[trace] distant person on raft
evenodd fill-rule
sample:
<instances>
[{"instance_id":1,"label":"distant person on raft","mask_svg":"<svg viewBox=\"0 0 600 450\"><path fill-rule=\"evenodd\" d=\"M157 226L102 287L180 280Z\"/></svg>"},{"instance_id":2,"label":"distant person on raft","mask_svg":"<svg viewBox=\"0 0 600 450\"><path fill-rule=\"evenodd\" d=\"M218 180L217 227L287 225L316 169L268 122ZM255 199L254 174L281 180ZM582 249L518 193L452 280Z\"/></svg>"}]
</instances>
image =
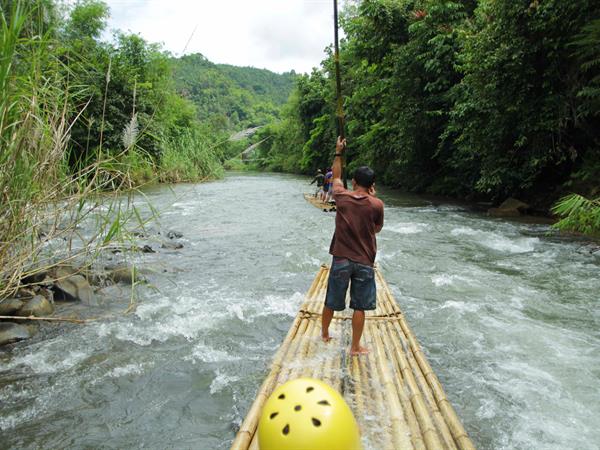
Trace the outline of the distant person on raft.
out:
<instances>
[{"instance_id":1,"label":"distant person on raft","mask_svg":"<svg viewBox=\"0 0 600 450\"><path fill-rule=\"evenodd\" d=\"M351 297L350 308L354 310L352 321L353 337L350 351L351 355L368 354L368 349L359 345L365 322L365 311L376 309L376 293L375 276L373 267L377 251L376 234L381 231L384 221L384 206L382 201L376 197L374 181L375 175L371 168L364 166L356 169L352 182L353 191L346 190L341 179L342 173L342 159L346 146L346 141L338 138L333 165L332 190L337 209L334 234L331 243L330 250L333 260L329 276L326 298L322 316L322 339L326 342L330 342L329 327L335 311L345 310L345 299L349 284Z\"/></svg>"},{"instance_id":2,"label":"distant person on raft","mask_svg":"<svg viewBox=\"0 0 600 450\"><path fill-rule=\"evenodd\" d=\"M333 173L331 168L328 168L325 177L323 189L324 193L323 196L322 201L327 202L331 201L332 187Z\"/></svg>"},{"instance_id":3,"label":"distant person on raft","mask_svg":"<svg viewBox=\"0 0 600 450\"><path fill-rule=\"evenodd\" d=\"M315 197L319 198L322 196L324 181L325 176L320 169L319 170L318 168L317 173L311 182L310 185L314 184L316 181L317 185L317 190L315 194Z\"/></svg>"}]
</instances>

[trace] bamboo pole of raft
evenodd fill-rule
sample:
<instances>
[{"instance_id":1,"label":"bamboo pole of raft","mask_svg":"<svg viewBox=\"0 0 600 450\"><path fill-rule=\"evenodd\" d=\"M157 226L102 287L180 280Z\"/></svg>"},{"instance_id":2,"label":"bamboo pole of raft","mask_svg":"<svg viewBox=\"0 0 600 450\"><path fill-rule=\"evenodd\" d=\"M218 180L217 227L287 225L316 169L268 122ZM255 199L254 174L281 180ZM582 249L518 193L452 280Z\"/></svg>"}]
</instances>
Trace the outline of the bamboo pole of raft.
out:
<instances>
[{"instance_id":1,"label":"bamboo pole of raft","mask_svg":"<svg viewBox=\"0 0 600 450\"><path fill-rule=\"evenodd\" d=\"M392 430L392 418L389 413L390 407L382 387L382 383L380 375L375 351L371 351L367 356L369 364L369 376L370 380L369 387L373 395L374 405L375 417L381 417L386 421L384 426L386 430ZM379 436L382 448L386 450L395 450L394 434L389 432ZM370 349L376 345L370 332L365 340Z\"/></svg>"},{"instance_id":2,"label":"bamboo pole of raft","mask_svg":"<svg viewBox=\"0 0 600 450\"><path fill-rule=\"evenodd\" d=\"M407 374L412 392L411 397L412 402L415 395L422 395L426 404L431 411L436 427L440 434L447 448L453 450L457 449L454 439L439 409L428 383L415 360L405 336L398 322L396 321L388 325L398 334L400 341L400 346L398 350L402 357L402 371Z\"/></svg>"},{"instance_id":3,"label":"bamboo pole of raft","mask_svg":"<svg viewBox=\"0 0 600 450\"><path fill-rule=\"evenodd\" d=\"M258 435L256 432L248 449L249 450L259 450Z\"/></svg>"},{"instance_id":4,"label":"bamboo pole of raft","mask_svg":"<svg viewBox=\"0 0 600 450\"><path fill-rule=\"evenodd\" d=\"M399 399L406 417L407 423L409 427L411 439L415 448L419 450L424 450L426 439L424 441L420 422L409 398L407 394L406 378L400 369L394 375L395 384ZM387 349L390 354L390 361L394 362L396 367L399 367L398 356L395 352L397 345L397 340L394 335L388 335L387 330L388 322L381 322L379 326L381 333L381 341L391 342L392 346L388 345ZM428 447L432 449L437 447Z\"/></svg>"},{"instance_id":5,"label":"bamboo pole of raft","mask_svg":"<svg viewBox=\"0 0 600 450\"><path fill-rule=\"evenodd\" d=\"M474 447L454 409L450 403L438 379L423 353L417 341L415 336L405 320L402 317L399 322L406 336L415 360L424 376L431 390L444 419L450 430L455 441L456 441L460 450L474 450Z\"/></svg>"},{"instance_id":6,"label":"bamboo pole of raft","mask_svg":"<svg viewBox=\"0 0 600 450\"><path fill-rule=\"evenodd\" d=\"M367 362L369 386L368 386L372 395L373 405L372 409L376 417L382 417L390 421L389 409L382 392L380 378L378 374L378 370L374 351L371 351L367 356ZM389 434L381 434L379 437L383 449L388 450L394 450L393 437ZM371 338L371 334L367 334L365 338L368 348L374 348L374 342ZM385 425L389 428L391 428L391 421Z\"/></svg>"},{"instance_id":7,"label":"bamboo pole of raft","mask_svg":"<svg viewBox=\"0 0 600 450\"><path fill-rule=\"evenodd\" d=\"M438 436L433 420L429 414L429 410L424 400L415 380L414 375L403 352L398 336L394 331L393 325L390 321L381 324L382 335L392 344L387 347L393 357L394 362L400 371L396 379L400 400L406 412L409 425L411 429L413 441L415 448L443 448Z\"/></svg>"},{"instance_id":8,"label":"bamboo pole of raft","mask_svg":"<svg viewBox=\"0 0 600 450\"><path fill-rule=\"evenodd\" d=\"M289 349L302 323L307 321L298 315L275 356L269 374L262 384L250 409L238 432L237 436L231 446L231 450L246 450L252 442L258 423L263 406L274 387L282 368L283 360ZM308 292L315 291L318 280L316 278Z\"/></svg>"},{"instance_id":9,"label":"bamboo pole of raft","mask_svg":"<svg viewBox=\"0 0 600 450\"><path fill-rule=\"evenodd\" d=\"M353 387L355 410L356 411L355 416L357 420L362 416L366 415L365 412L366 406L364 398L363 389L363 382L364 380L361 375L361 368L362 362L360 358L351 358L349 372L352 377L353 383L352 387Z\"/></svg>"},{"instance_id":10,"label":"bamboo pole of raft","mask_svg":"<svg viewBox=\"0 0 600 450\"><path fill-rule=\"evenodd\" d=\"M302 318L297 334L298 338L293 340L290 344L289 350L290 356L291 354L294 359L298 353L298 350L303 340L302 338L306 332L310 319ZM283 384L290 379L291 372L293 368L293 361L291 362L287 361L280 366L279 372L276 376L276 381L275 385Z\"/></svg>"},{"instance_id":11,"label":"bamboo pole of raft","mask_svg":"<svg viewBox=\"0 0 600 450\"><path fill-rule=\"evenodd\" d=\"M382 322L381 327L382 333L391 344L391 349L388 345L388 350L393 353L401 374L405 386L407 387L410 394L410 403L413 408L405 407L405 411L409 411L412 413L407 413L409 420L409 426L413 417L418 420L420 430L419 435L423 435L427 448L441 448L442 446L436 431L435 421L437 426L441 425L430 416L426 401L424 400L422 392L427 392L427 389L419 389L415 376L408 362L401 344L402 334L400 327L394 328L398 321L393 321ZM404 389L398 388L402 404L407 399ZM447 447L451 449L456 448L450 436L450 440L444 439ZM388 300L393 300L388 291L386 294ZM415 447L422 445L415 441ZM434 404L436 412L438 407Z\"/></svg>"},{"instance_id":12,"label":"bamboo pole of raft","mask_svg":"<svg viewBox=\"0 0 600 450\"><path fill-rule=\"evenodd\" d=\"M419 345L416 343L416 339L406 323L403 317L397 321L390 325L395 329L398 336L403 344L403 350L398 350L401 359L402 371L406 376L411 392L411 402L416 403L415 410L421 412L421 416L423 410L421 392L425 399L432 409L433 417L438 429L442 436L447 448L452 449L457 448L455 442L459 442L460 433L457 435L451 432L448 426L446 419L440 411L438 403L434 398L434 392L426 378L427 374L433 372L423 355ZM388 298L393 298L388 285L382 277L380 277L380 284ZM415 349L421 356L422 364L418 364L415 358ZM467 438L466 449L473 448L470 439ZM428 370L422 371L424 366L428 367ZM407 330L412 339L405 334ZM400 326L403 322L407 327ZM458 416L454 414L458 421Z\"/></svg>"},{"instance_id":13,"label":"bamboo pole of raft","mask_svg":"<svg viewBox=\"0 0 600 450\"><path fill-rule=\"evenodd\" d=\"M307 357L309 353L310 344L316 329L314 320L307 320L308 323L305 331L302 336L300 340L300 345L296 354L297 356L295 363L291 369L288 379L293 379L298 378L304 375L304 371L306 368Z\"/></svg>"},{"instance_id":14,"label":"bamboo pole of raft","mask_svg":"<svg viewBox=\"0 0 600 450\"><path fill-rule=\"evenodd\" d=\"M438 379L423 353L414 334L402 314L398 318L398 322L408 342L408 351L413 354L417 367L413 368L415 372L421 372L429 388L433 394L436 403L452 435L454 441L458 444L458 448L462 450L474 450L474 447L454 409L451 405ZM385 291L387 296L393 298L389 286L381 276L380 281L382 287ZM423 389L424 393L428 389Z\"/></svg>"},{"instance_id":15,"label":"bamboo pole of raft","mask_svg":"<svg viewBox=\"0 0 600 450\"><path fill-rule=\"evenodd\" d=\"M403 410L398 398L392 376L390 372L384 352L384 347L379 338L376 326L372 324L368 324L368 329L374 339L374 350L377 355L378 370L383 383L383 389L387 397L392 426L394 447L398 449L408 450L415 449L410 439L410 430L406 424Z\"/></svg>"}]
</instances>

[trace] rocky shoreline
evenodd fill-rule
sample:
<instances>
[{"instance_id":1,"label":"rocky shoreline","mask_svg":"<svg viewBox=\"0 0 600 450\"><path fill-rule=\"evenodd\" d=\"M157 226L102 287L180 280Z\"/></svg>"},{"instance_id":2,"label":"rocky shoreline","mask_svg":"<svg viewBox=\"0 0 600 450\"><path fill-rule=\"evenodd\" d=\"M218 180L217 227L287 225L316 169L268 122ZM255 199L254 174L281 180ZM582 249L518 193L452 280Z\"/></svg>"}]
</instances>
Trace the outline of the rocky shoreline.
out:
<instances>
[{"instance_id":1,"label":"rocky shoreline","mask_svg":"<svg viewBox=\"0 0 600 450\"><path fill-rule=\"evenodd\" d=\"M60 263L47 269L39 269L20 280L20 286L13 296L0 300L0 347L29 339L36 335L40 328L40 322L52 320L57 306L75 303L88 306L98 306L97 291L112 285L123 285L132 288L134 284L144 281L140 274L139 266L123 261L101 267L94 265L80 265ZM157 246L162 250L156 250L149 242L139 246L116 246L108 248L104 251L113 255L137 253L156 253L160 251L180 250L185 246L179 239L183 237L182 233L175 231L169 231L163 234L159 231L157 235L161 237ZM136 233L137 238L141 240L150 239L148 233ZM70 321L71 317L63 320Z\"/></svg>"}]
</instances>

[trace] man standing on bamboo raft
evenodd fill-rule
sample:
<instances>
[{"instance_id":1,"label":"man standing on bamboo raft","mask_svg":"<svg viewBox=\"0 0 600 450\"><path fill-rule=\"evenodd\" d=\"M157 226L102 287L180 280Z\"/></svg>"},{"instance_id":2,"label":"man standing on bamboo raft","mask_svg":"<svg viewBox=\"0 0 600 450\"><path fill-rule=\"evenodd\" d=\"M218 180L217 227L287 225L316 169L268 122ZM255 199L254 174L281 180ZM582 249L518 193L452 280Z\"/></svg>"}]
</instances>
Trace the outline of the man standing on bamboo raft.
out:
<instances>
[{"instance_id":1,"label":"man standing on bamboo raft","mask_svg":"<svg viewBox=\"0 0 600 450\"><path fill-rule=\"evenodd\" d=\"M346 146L346 141L338 137L333 165L333 195L337 208L335 229L330 248L333 259L328 281L327 293L322 315L322 339L326 342L330 342L329 327L335 311L345 310L345 299L349 284L351 296L350 308L354 310L352 321L352 342L350 351L351 355L368 354L368 349L360 345L365 322L365 311L376 309L376 293L375 276L373 267L377 249L376 234L381 231L384 221L384 209L383 202L375 196L374 171L368 167L364 166L357 169L352 180L353 191L346 190L342 181L342 159Z\"/></svg>"}]
</instances>

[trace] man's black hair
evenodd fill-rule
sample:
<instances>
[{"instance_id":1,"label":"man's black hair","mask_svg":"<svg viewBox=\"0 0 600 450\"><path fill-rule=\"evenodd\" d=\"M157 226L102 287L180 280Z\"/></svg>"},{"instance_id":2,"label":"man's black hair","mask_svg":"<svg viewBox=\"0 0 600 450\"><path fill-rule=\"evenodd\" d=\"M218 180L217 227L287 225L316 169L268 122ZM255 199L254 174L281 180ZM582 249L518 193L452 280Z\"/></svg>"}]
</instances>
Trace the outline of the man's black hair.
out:
<instances>
[{"instance_id":1,"label":"man's black hair","mask_svg":"<svg viewBox=\"0 0 600 450\"><path fill-rule=\"evenodd\" d=\"M367 166L362 166L357 168L354 173L354 177L353 177L357 184L364 188L370 188L373 184L375 180L375 174L373 170Z\"/></svg>"}]
</instances>

